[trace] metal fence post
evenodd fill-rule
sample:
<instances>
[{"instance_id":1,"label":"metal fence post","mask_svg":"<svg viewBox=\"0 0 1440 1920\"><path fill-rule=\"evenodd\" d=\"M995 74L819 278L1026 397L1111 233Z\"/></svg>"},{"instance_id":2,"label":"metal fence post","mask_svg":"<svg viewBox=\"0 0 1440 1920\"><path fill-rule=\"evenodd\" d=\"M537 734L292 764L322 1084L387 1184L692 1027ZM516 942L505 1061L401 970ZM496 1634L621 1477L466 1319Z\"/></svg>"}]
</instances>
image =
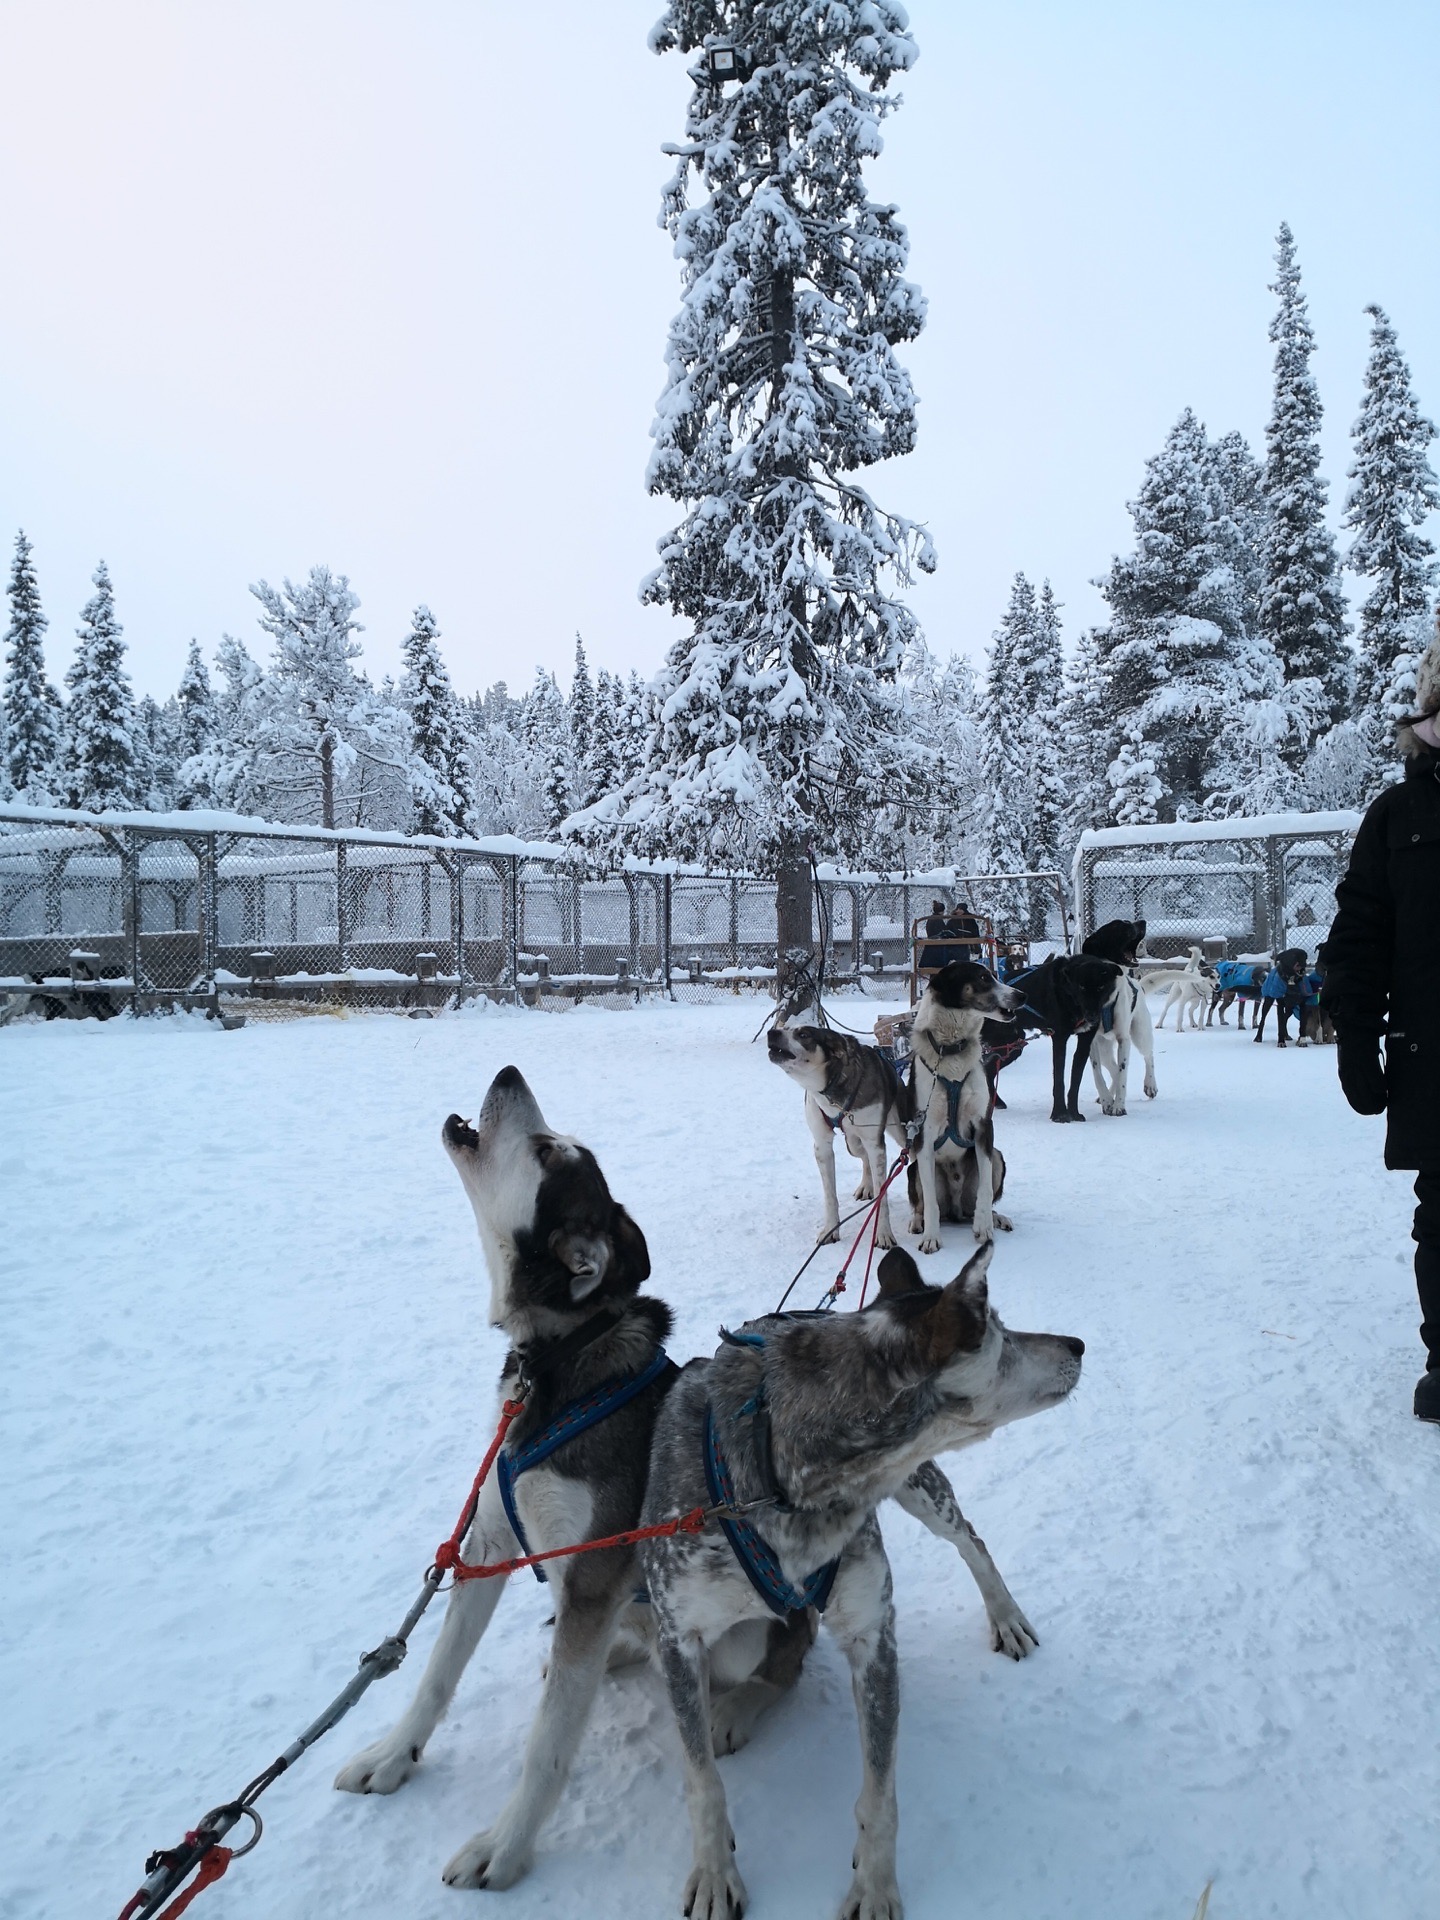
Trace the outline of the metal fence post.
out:
<instances>
[{"instance_id":1,"label":"metal fence post","mask_svg":"<svg viewBox=\"0 0 1440 1920\"><path fill-rule=\"evenodd\" d=\"M1080 852L1076 894L1076 939L1081 943L1094 929L1094 867L1098 855L1095 849L1087 849Z\"/></svg>"},{"instance_id":2,"label":"metal fence post","mask_svg":"<svg viewBox=\"0 0 1440 1920\"><path fill-rule=\"evenodd\" d=\"M335 861L337 971L345 972L349 964L349 919L347 894L348 874L345 841L337 839L334 843Z\"/></svg>"},{"instance_id":3,"label":"metal fence post","mask_svg":"<svg viewBox=\"0 0 1440 1920\"><path fill-rule=\"evenodd\" d=\"M639 880L633 875L625 872L621 877L627 893L629 966L632 979L638 983L641 971L640 962L640 911L638 895Z\"/></svg>"},{"instance_id":4,"label":"metal fence post","mask_svg":"<svg viewBox=\"0 0 1440 1920\"><path fill-rule=\"evenodd\" d=\"M672 876L667 871L662 877L660 907L660 924L657 931L661 977L665 996L673 1000L672 971Z\"/></svg>"},{"instance_id":5,"label":"metal fence post","mask_svg":"<svg viewBox=\"0 0 1440 1920\"><path fill-rule=\"evenodd\" d=\"M1272 893L1273 937L1277 947L1288 944L1290 930L1286 865L1290 843L1277 838L1267 840L1267 870Z\"/></svg>"},{"instance_id":6,"label":"metal fence post","mask_svg":"<svg viewBox=\"0 0 1440 1920\"><path fill-rule=\"evenodd\" d=\"M119 852L122 876L122 925L127 967L132 983L132 1012L137 1015L142 1011L141 991L142 987L140 933L141 909L139 864L141 843L133 830L121 833L115 843Z\"/></svg>"},{"instance_id":7,"label":"metal fence post","mask_svg":"<svg viewBox=\"0 0 1440 1920\"><path fill-rule=\"evenodd\" d=\"M457 1010L464 1005L468 978L466 952L466 925L464 895L464 886L467 869L466 856L457 853L447 865L451 894L451 936L455 951L457 980L456 1003Z\"/></svg>"},{"instance_id":8,"label":"metal fence post","mask_svg":"<svg viewBox=\"0 0 1440 1920\"><path fill-rule=\"evenodd\" d=\"M194 844L198 863L197 884L197 917L200 935L202 973L207 983L214 988L218 968L219 934L218 840L215 834L207 834ZM263 882L260 896L263 902Z\"/></svg>"},{"instance_id":9,"label":"metal fence post","mask_svg":"<svg viewBox=\"0 0 1440 1920\"><path fill-rule=\"evenodd\" d=\"M508 925L507 964L512 1002L517 1006L522 1004L519 983L519 956L523 934L522 918L523 902L519 857L511 855L507 860L507 876L506 899Z\"/></svg>"}]
</instances>

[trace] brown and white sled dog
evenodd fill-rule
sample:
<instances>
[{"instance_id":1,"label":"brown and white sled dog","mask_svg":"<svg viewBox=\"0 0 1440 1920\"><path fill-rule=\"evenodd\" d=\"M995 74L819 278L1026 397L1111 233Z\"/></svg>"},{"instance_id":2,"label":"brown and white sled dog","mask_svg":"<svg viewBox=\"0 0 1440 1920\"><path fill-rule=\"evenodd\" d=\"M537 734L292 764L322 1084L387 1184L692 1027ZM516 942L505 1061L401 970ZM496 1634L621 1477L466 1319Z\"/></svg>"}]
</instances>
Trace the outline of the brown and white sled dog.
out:
<instances>
[{"instance_id":1,"label":"brown and white sled dog","mask_svg":"<svg viewBox=\"0 0 1440 1920\"><path fill-rule=\"evenodd\" d=\"M899 1681L890 1569L875 1512L882 1499L900 1493L931 1452L973 1445L1004 1424L1060 1403L1080 1379L1083 1342L1066 1336L1010 1333L989 1307L986 1280L993 1245L986 1243L948 1287L926 1287L908 1251L890 1250L879 1265L880 1298L858 1313L766 1317L732 1335L711 1360L685 1367L657 1422L645 1508L647 1524L722 1494L733 1506L727 1539L678 1535L644 1544L641 1564L652 1603L660 1664L680 1733L693 1847L683 1911L694 1920L736 1920L747 1905L721 1776L715 1764L710 1689L714 1673L783 1617L808 1644L819 1610L849 1663L859 1723L863 1773L851 1885L839 1908L840 1920L901 1920L896 1864Z\"/></svg>"},{"instance_id":2,"label":"brown and white sled dog","mask_svg":"<svg viewBox=\"0 0 1440 1920\"><path fill-rule=\"evenodd\" d=\"M955 1164L952 1180L963 1183L963 1157L972 1148L976 1170L972 1225L977 1239L989 1240L997 1227L1008 1230L1009 1222L994 1214L995 1174L989 1088L983 1068L982 1027L987 1016L1005 1016L1023 1004L1023 991L1000 984L984 965L955 960L932 976L920 1001L911 1032L914 1110L923 1125L916 1155L920 1204L919 1219L912 1212L911 1231L920 1232L920 1252L933 1253L940 1247L937 1156L948 1156Z\"/></svg>"},{"instance_id":3,"label":"brown and white sled dog","mask_svg":"<svg viewBox=\"0 0 1440 1920\"><path fill-rule=\"evenodd\" d=\"M592 1153L550 1128L520 1072L508 1066L493 1080L474 1127L452 1114L441 1136L472 1205L491 1279L490 1319L510 1340L498 1397L513 1397L524 1370L532 1385L503 1449L513 1466L560 1412L600 1390L653 1378L600 1422L576 1434L509 1482L523 1544L507 1513L497 1469L486 1483L461 1553L468 1563L487 1563L627 1531L639 1525L657 1416L678 1373L661 1351L671 1316L663 1302L638 1291L651 1270L644 1235L610 1193ZM494 1824L465 1843L443 1871L455 1887L500 1889L514 1884L529 1868L540 1827L560 1796L605 1666L645 1656L653 1639L650 1607L634 1603L640 1578L634 1549L609 1549L552 1563L548 1575L556 1622L540 1705L527 1742L518 1787ZM362 1794L390 1794L411 1779L493 1614L507 1577L458 1583L414 1698L391 1731L341 1768L335 1787ZM796 1677L815 1630L804 1616L740 1636L726 1649L711 1694L711 1733L717 1753L743 1746L764 1710ZM897 1502L958 1552L981 1590L995 1650L1019 1660L1039 1642L934 1461L922 1460L894 1492Z\"/></svg>"},{"instance_id":4,"label":"brown and white sled dog","mask_svg":"<svg viewBox=\"0 0 1440 1920\"><path fill-rule=\"evenodd\" d=\"M909 1116L909 1094L891 1062L877 1049L840 1032L813 1026L787 1027L778 1025L769 1029L768 1058L805 1089L805 1114L822 1183L824 1210L818 1245L839 1239L839 1211L835 1167L835 1134L840 1132L850 1155L862 1161L862 1178L854 1196L857 1200L873 1199L886 1182L886 1135L902 1155L907 1147L905 1124ZM895 1244L887 1193L878 1212L876 1243L883 1250Z\"/></svg>"}]
</instances>

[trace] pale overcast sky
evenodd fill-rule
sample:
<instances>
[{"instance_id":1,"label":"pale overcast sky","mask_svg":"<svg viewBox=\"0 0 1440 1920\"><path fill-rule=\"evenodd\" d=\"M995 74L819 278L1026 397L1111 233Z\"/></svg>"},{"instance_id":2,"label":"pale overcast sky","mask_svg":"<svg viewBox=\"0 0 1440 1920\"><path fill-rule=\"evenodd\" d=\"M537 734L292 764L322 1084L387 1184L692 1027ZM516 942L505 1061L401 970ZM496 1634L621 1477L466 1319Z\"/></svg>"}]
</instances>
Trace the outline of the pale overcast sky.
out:
<instances>
[{"instance_id":1,"label":"pale overcast sky","mask_svg":"<svg viewBox=\"0 0 1440 1920\"><path fill-rule=\"evenodd\" d=\"M260 644L247 583L329 563L362 595L367 664L391 671L413 605L432 605L458 687L528 682L537 659L567 674L577 628L596 664L652 671L672 635L670 618L635 599L674 508L643 493L648 431L679 279L656 219L665 141L683 135L686 63L646 51L654 0L0 0L0 169L5 293L0 302L0 541L22 523L34 541L58 674L97 558L110 562L139 691L171 691L192 633L209 651L226 628ZM930 327L908 356L923 406L917 454L868 476L875 495L930 524L941 565L913 598L936 652L983 649L1016 568L1053 579L1072 629L1100 614L1090 580L1128 538L1125 502L1181 407L1260 444L1269 401L1272 237L1282 217L1294 226L1315 329L1335 516L1375 299L1389 309L1427 409L1440 414L1436 112L1440 10L1431 0L914 1L920 55L873 179L906 218Z\"/></svg>"}]
</instances>

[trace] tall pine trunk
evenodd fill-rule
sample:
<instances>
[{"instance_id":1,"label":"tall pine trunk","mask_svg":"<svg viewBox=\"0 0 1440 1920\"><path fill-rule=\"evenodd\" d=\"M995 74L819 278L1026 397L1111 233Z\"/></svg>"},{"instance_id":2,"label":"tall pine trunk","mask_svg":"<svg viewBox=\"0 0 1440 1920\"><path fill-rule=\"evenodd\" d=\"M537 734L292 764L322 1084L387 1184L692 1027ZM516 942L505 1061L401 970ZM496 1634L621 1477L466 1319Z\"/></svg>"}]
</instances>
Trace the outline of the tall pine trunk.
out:
<instances>
[{"instance_id":1,"label":"tall pine trunk","mask_svg":"<svg viewBox=\"0 0 1440 1920\"><path fill-rule=\"evenodd\" d=\"M329 830L335 828L334 742L328 731L322 735L320 746L322 814L322 825Z\"/></svg>"}]
</instances>

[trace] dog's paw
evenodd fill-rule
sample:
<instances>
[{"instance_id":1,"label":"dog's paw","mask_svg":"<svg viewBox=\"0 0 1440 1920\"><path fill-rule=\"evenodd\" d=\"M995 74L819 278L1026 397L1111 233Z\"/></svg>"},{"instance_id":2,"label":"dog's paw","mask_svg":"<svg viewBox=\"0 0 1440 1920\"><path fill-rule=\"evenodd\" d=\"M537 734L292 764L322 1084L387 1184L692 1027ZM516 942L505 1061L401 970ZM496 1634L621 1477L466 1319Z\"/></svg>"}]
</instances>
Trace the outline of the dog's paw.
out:
<instances>
[{"instance_id":1,"label":"dog's paw","mask_svg":"<svg viewBox=\"0 0 1440 1920\"><path fill-rule=\"evenodd\" d=\"M1144 1095L1149 1099L1155 1099L1158 1094L1158 1087L1153 1075L1147 1075L1144 1082Z\"/></svg>"},{"instance_id":2,"label":"dog's paw","mask_svg":"<svg viewBox=\"0 0 1440 1920\"><path fill-rule=\"evenodd\" d=\"M923 1230L923 1214L919 1211L913 1211L910 1217L908 1225L908 1232L915 1235L921 1234Z\"/></svg>"},{"instance_id":3,"label":"dog's paw","mask_svg":"<svg viewBox=\"0 0 1440 1920\"><path fill-rule=\"evenodd\" d=\"M465 1889L503 1890L517 1883L529 1870L533 1857L530 1847L520 1847L508 1841L498 1826L474 1836L453 1857L443 1870L442 1879L449 1886Z\"/></svg>"},{"instance_id":4,"label":"dog's paw","mask_svg":"<svg viewBox=\"0 0 1440 1920\"><path fill-rule=\"evenodd\" d=\"M973 1222L973 1230L975 1241L983 1243L993 1240L995 1227L997 1223L996 1218L993 1214L981 1217L978 1213Z\"/></svg>"},{"instance_id":5,"label":"dog's paw","mask_svg":"<svg viewBox=\"0 0 1440 1920\"><path fill-rule=\"evenodd\" d=\"M740 1920L746 1909L749 1896L732 1860L716 1864L695 1866L687 1879L682 1910L689 1920Z\"/></svg>"},{"instance_id":6,"label":"dog's paw","mask_svg":"<svg viewBox=\"0 0 1440 1920\"><path fill-rule=\"evenodd\" d=\"M338 1772L333 1783L335 1790L366 1794L391 1794L410 1778L418 1766L421 1749L415 1745L396 1746L388 1737L360 1752Z\"/></svg>"},{"instance_id":7,"label":"dog's paw","mask_svg":"<svg viewBox=\"0 0 1440 1920\"><path fill-rule=\"evenodd\" d=\"M893 1875L867 1875L858 1870L840 1907L837 1920L903 1920L903 1904Z\"/></svg>"},{"instance_id":8,"label":"dog's paw","mask_svg":"<svg viewBox=\"0 0 1440 1920\"><path fill-rule=\"evenodd\" d=\"M871 1184L868 1178L864 1178L855 1190L852 1197L857 1200L868 1200L873 1199L873 1194Z\"/></svg>"},{"instance_id":9,"label":"dog's paw","mask_svg":"<svg viewBox=\"0 0 1440 1920\"><path fill-rule=\"evenodd\" d=\"M919 1245L919 1252L923 1254L931 1254L940 1251L941 1243L938 1233L922 1236ZM977 1233L977 1238L982 1236Z\"/></svg>"},{"instance_id":10,"label":"dog's paw","mask_svg":"<svg viewBox=\"0 0 1440 1920\"><path fill-rule=\"evenodd\" d=\"M993 1215L993 1224L996 1229L1007 1232L1013 1231L1013 1221L1008 1217L996 1211Z\"/></svg>"},{"instance_id":11,"label":"dog's paw","mask_svg":"<svg viewBox=\"0 0 1440 1920\"><path fill-rule=\"evenodd\" d=\"M1039 1647L1038 1635L1014 1601L1007 1596L1008 1603L988 1613L992 1650L1018 1662Z\"/></svg>"},{"instance_id":12,"label":"dog's paw","mask_svg":"<svg viewBox=\"0 0 1440 1920\"><path fill-rule=\"evenodd\" d=\"M816 1246L838 1243L840 1236L839 1226L823 1226L817 1235Z\"/></svg>"},{"instance_id":13,"label":"dog's paw","mask_svg":"<svg viewBox=\"0 0 1440 1920\"><path fill-rule=\"evenodd\" d=\"M875 1234L875 1245L882 1251L892 1249L897 1245L892 1225L886 1214L882 1212L878 1219Z\"/></svg>"}]
</instances>

